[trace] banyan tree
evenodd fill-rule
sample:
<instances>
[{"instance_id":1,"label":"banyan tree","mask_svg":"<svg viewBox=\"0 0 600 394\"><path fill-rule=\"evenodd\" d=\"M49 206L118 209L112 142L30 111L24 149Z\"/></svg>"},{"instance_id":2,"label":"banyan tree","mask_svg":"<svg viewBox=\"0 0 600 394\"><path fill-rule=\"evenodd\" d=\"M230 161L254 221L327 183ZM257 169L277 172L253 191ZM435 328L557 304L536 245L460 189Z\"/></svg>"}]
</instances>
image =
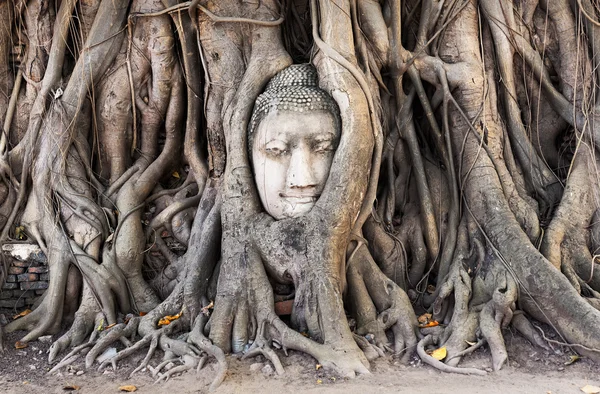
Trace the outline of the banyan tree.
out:
<instances>
[{"instance_id":1,"label":"banyan tree","mask_svg":"<svg viewBox=\"0 0 600 394\"><path fill-rule=\"evenodd\" d=\"M162 379L212 361L219 364L213 388L225 378L228 353L263 354L280 374L287 349L305 353L344 377L369 371L369 361L387 353L406 361L415 356L441 370L462 373L486 373L457 365L477 347L489 346L493 370L501 369L507 357L502 330L510 325L536 346L549 346L536 326L540 321L558 334L558 342L594 360L600 360L600 169L596 151L600 72L600 8L595 0L190 0L0 0L0 205L1 243L24 237L37 244L49 259L49 288L31 313L3 327L5 332L22 331L22 344L53 333L49 359L58 368L80 355L91 368L102 351L120 341L128 345L102 364L115 364L142 348L148 353L134 373L158 361ZM434 359L426 350L444 347L448 354L442 362ZM160 360L180 360L168 371Z\"/></svg>"}]
</instances>

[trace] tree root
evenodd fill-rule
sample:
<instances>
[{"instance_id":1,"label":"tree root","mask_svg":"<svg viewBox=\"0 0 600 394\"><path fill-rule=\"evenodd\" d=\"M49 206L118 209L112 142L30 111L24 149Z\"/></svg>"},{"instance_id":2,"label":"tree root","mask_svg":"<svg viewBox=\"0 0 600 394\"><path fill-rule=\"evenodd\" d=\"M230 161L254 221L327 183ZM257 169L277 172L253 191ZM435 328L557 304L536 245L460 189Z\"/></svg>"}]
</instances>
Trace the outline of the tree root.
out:
<instances>
[{"instance_id":1,"label":"tree root","mask_svg":"<svg viewBox=\"0 0 600 394\"><path fill-rule=\"evenodd\" d=\"M428 335L420 340L417 345L417 352L423 362L443 372L451 373L455 373L469 375L477 375L484 376L488 373L485 371L474 368L459 368L448 365L441 362L437 360L428 354L425 350L426 346L434 345L434 339L432 335Z\"/></svg>"}]
</instances>

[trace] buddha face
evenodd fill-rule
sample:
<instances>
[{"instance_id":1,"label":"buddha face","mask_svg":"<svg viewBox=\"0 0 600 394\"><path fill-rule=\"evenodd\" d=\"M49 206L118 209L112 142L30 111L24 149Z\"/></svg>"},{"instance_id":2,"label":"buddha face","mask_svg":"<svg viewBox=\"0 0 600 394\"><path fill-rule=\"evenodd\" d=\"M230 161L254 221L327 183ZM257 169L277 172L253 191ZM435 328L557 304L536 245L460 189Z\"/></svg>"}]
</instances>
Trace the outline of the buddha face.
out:
<instances>
[{"instance_id":1,"label":"buddha face","mask_svg":"<svg viewBox=\"0 0 600 394\"><path fill-rule=\"evenodd\" d=\"M256 183L259 195L265 210L277 220L302 216L311 210L323 191L341 132L336 125L334 114L324 111L295 112L281 111L268 114L257 127L252 145L252 159Z\"/></svg>"}]
</instances>

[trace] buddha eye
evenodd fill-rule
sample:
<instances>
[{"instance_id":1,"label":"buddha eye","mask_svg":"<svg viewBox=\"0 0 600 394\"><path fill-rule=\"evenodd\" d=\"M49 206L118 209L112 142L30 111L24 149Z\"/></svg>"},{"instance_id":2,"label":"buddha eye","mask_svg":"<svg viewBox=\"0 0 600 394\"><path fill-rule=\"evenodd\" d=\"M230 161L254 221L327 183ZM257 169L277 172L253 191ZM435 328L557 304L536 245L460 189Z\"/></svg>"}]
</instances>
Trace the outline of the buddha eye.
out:
<instances>
[{"instance_id":1,"label":"buddha eye","mask_svg":"<svg viewBox=\"0 0 600 394\"><path fill-rule=\"evenodd\" d=\"M332 152L334 149L332 141L322 141L317 143L316 143L314 147L314 151L318 153L325 153Z\"/></svg>"},{"instance_id":2,"label":"buddha eye","mask_svg":"<svg viewBox=\"0 0 600 394\"><path fill-rule=\"evenodd\" d=\"M271 146L267 146L265 149L268 154L272 156L283 156L289 154L289 149L286 148L288 147L278 146L273 145Z\"/></svg>"}]
</instances>

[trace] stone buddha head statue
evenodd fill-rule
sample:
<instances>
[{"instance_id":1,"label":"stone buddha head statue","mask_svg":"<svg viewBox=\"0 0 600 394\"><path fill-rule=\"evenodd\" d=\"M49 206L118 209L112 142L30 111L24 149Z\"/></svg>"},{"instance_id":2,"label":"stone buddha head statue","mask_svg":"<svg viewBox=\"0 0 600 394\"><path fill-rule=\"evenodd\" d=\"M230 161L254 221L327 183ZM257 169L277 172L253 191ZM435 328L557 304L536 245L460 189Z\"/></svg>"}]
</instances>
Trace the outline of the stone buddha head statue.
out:
<instances>
[{"instance_id":1,"label":"stone buddha head statue","mask_svg":"<svg viewBox=\"0 0 600 394\"><path fill-rule=\"evenodd\" d=\"M339 109L336 103L328 93L318 87L318 76L315 68L309 64L292 65L278 73L268 84L265 91L257 99L248 129L248 147L259 197L266 211L277 220L302 216L311 210L323 191L341 134L341 123Z\"/></svg>"}]
</instances>

